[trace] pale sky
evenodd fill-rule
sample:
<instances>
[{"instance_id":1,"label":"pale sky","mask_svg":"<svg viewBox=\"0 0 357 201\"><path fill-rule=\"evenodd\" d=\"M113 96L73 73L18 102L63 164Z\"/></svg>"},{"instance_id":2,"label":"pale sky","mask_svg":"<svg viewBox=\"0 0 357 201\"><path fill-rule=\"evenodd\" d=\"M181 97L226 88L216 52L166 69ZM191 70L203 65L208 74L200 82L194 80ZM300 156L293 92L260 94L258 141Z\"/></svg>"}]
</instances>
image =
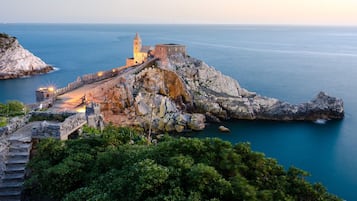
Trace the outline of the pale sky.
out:
<instances>
[{"instance_id":1,"label":"pale sky","mask_svg":"<svg viewBox=\"0 0 357 201\"><path fill-rule=\"evenodd\" d=\"M357 25L357 0L173 0L62 0L0 0L0 23L19 23L23 22L38 23L118 23L116 24L131 23L168 24L280 24L303 25Z\"/></svg>"}]
</instances>

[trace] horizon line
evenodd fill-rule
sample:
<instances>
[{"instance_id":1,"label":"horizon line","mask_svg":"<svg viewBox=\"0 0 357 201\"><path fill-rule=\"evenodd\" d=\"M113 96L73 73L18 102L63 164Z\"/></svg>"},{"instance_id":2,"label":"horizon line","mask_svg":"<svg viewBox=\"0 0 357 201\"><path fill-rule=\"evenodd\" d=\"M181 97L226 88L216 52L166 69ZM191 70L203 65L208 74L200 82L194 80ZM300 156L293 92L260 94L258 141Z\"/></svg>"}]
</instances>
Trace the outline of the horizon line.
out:
<instances>
[{"instance_id":1,"label":"horizon line","mask_svg":"<svg viewBox=\"0 0 357 201\"><path fill-rule=\"evenodd\" d=\"M161 25L168 26L173 25L171 26L184 25L192 25L192 26L196 25L205 26L203 25L212 26L297 26L295 27L302 26L308 26L313 27L311 26L320 27L357 27L357 24L302 24L304 23L298 24L274 23L140 23L136 22L130 23L125 23L105 22L0 22L0 24L39 24L58 25L62 24L63 25Z\"/></svg>"}]
</instances>

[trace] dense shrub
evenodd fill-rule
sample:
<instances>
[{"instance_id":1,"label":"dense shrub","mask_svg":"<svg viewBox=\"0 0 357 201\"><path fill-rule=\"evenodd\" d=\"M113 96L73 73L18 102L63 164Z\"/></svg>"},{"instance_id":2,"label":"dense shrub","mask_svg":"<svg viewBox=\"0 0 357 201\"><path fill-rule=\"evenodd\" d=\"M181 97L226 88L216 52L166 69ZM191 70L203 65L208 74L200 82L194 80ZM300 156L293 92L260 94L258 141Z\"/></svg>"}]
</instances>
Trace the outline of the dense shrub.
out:
<instances>
[{"instance_id":1,"label":"dense shrub","mask_svg":"<svg viewBox=\"0 0 357 201\"><path fill-rule=\"evenodd\" d=\"M7 124L7 118L5 117L1 117L0 115L0 127L6 126Z\"/></svg>"},{"instance_id":2,"label":"dense shrub","mask_svg":"<svg viewBox=\"0 0 357 201\"><path fill-rule=\"evenodd\" d=\"M267 158L261 153L253 152L248 143L232 144L219 139L170 138L166 137L155 145L147 145L144 138L131 129L110 126L102 132L91 129L85 131L94 133L84 138L64 142L51 139L43 140L37 146L37 153L28 166L32 169L32 177L26 181L29 194L38 199L50 197L55 200L77 201L82 200L119 200L124 201L147 200L179 200L215 200L262 201L267 200L276 201L297 200L301 201L336 200L341 200L328 192L321 184L312 184L304 180L308 173L293 167L286 170L273 159Z\"/></svg>"},{"instance_id":3,"label":"dense shrub","mask_svg":"<svg viewBox=\"0 0 357 201\"><path fill-rule=\"evenodd\" d=\"M28 112L28 108L26 108L26 107L22 102L14 100L15 101L8 101L6 104L0 103L0 116L7 116L5 117L12 116L16 116L26 114L24 113Z\"/></svg>"}]
</instances>

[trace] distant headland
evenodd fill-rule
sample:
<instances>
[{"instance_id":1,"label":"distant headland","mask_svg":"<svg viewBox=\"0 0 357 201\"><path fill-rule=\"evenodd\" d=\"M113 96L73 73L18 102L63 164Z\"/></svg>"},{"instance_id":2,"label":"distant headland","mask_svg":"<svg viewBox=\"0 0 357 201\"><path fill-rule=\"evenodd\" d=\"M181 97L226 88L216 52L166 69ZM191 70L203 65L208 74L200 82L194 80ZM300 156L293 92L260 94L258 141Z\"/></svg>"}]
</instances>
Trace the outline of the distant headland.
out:
<instances>
[{"instance_id":1,"label":"distant headland","mask_svg":"<svg viewBox=\"0 0 357 201\"><path fill-rule=\"evenodd\" d=\"M127 59L125 66L94 74L80 77L74 82L63 88L55 90L41 89L37 91L37 97L43 107L50 106L52 111L85 111L85 104L93 102L99 105L104 122L124 126L137 126L155 132L180 132L205 129L205 122L218 122L231 119L262 120L291 121L296 120L315 121L321 119L327 120L332 119L342 119L344 115L343 100L328 95L324 92L320 92L312 101L300 104L291 104L272 98L262 96L241 87L237 81L232 78L221 73L202 61L188 56L185 45L175 44L161 44L153 46L143 46L140 36L136 34L133 41L133 57Z\"/></svg>"},{"instance_id":2,"label":"distant headland","mask_svg":"<svg viewBox=\"0 0 357 201\"><path fill-rule=\"evenodd\" d=\"M0 79L11 79L34 75L39 74L47 73L55 69L44 62L39 58L35 56L30 52L21 46L16 38L8 35L4 33L0 33Z\"/></svg>"}]
</instances>

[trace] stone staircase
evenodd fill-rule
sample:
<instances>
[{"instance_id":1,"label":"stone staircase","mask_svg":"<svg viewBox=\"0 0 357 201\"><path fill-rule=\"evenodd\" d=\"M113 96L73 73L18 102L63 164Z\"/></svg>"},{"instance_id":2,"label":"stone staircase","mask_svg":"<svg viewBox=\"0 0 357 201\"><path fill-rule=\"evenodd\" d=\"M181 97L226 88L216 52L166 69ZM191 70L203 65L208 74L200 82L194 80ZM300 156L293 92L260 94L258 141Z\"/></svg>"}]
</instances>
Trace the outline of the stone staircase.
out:
<instances>
[{"instance_id":1,"label":"stone staircase","mask_svg":"<svg viewBox=\"0 0 357 201\"><path fill-rule=\"evenodd\" d=\"M25 179L25 172L26 166L29 161L31 148L32 148L31 137L17 136L12 136L9 140L10 143L9 150L5 164L6 168L5 168L3 177L0 182L0 201L21 201L21 196L23 188L23 184Z\"/></svg>"}]
</instances>

